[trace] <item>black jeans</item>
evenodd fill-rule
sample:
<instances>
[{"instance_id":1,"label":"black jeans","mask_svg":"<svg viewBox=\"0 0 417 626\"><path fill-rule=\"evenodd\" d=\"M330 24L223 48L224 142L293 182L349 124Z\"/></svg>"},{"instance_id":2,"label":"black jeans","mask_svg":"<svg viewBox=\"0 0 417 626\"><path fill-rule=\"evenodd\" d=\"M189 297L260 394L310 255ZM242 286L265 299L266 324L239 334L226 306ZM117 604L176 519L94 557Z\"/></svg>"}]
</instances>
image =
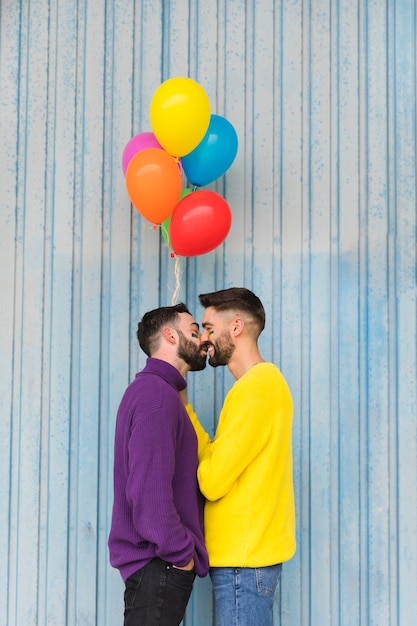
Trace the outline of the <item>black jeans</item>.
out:
<instances>
[{"instance_id":1,"label":"black jeans","mask_svg":"<svg viewBox=\"0 0 417 626\"><path fill-rule=\"evenodd\" d=\"M124 615L124 626L178 626L182 620L190 597L195 577L194 570L187 571L174 568L171 564L156 558L151 561L148 565L140 569L128 578L125 583L126 587L124 597L125 610Z\"/></svg>"}]
</instances>

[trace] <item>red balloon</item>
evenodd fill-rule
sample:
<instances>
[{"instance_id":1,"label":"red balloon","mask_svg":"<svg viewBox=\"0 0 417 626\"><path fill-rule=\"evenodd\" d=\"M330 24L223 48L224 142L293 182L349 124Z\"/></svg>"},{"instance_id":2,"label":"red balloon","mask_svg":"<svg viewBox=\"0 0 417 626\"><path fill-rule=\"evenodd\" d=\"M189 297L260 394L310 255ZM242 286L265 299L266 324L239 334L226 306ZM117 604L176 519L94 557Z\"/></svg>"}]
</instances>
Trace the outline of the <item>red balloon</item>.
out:
<instances>
[{"instance_id":1,"label":"red balloon","mask_svg":"<svg viewBox=\"0 0 417 626\"><path fill-rule=\"evenodd\" d=\"M183 256L196 256L210 252L222 243L230 231L232 219L231 211L227 202L216 192L209 190L197 190L184 197L177 205L172 214L170 226L170 239L172 248L176 254Z\"/></svg>"}]
</instances>

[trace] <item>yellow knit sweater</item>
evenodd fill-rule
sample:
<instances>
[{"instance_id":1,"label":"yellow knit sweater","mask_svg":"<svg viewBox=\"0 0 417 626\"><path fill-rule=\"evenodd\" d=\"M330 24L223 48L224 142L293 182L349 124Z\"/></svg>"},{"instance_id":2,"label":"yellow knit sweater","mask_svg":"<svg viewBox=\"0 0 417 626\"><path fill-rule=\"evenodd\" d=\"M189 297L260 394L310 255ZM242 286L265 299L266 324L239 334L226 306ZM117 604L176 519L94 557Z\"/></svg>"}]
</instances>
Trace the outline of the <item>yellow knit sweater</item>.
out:
<instances>
[{"instance_id":1,"label":"yellow knit sweater","mask_svg":"<svg viewBox=\"0 0 417 626\"><path fill-rule=\"evenodd\" d=\"M260 363L252 368L234 383L224 402L215 436L212 442L189 404L187 410L196 430L199 446L199 461L198 478L201 490L207 500L205 507L205 538L211 566L260 567L287 561L294 555L296 547L295 530L295 514L292 469L292 427L293 405L288 385L278 368L271 363Z\"/></svg>"}]
</instances>

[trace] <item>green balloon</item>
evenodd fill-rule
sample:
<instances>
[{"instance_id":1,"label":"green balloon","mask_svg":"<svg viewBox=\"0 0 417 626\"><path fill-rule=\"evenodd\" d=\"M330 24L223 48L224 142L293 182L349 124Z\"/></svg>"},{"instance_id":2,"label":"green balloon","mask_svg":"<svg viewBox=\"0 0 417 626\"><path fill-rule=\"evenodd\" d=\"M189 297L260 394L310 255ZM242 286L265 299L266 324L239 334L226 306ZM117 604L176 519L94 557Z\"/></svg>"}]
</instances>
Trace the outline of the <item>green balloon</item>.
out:
<instances>
[{"instance_id":1,"label":"green balloon","mask_svg":"<svg viewBox=\"0 0 417 626\"><path fill-rule=\"evenodd\" d=\"M172 248L169 235L169 228L172 216L170 215L169 217L164 220L161 224L161 230L163 238L169 249L172 250Z\"/></svg>"},{"instance_id":2,"label":"green balloon","mask_svg":"<svg viewBox=\"0 0 417 626\"><path fill-rule=\"evenodd\" d=\"M170 239L169 231L172 214L161 223L161 230L163 238L169 249L172 251L172 247ZM179 201L180 201L186 196L194 190L190 188L187 188L182 190Z\"/></svg>"}]
</instances>

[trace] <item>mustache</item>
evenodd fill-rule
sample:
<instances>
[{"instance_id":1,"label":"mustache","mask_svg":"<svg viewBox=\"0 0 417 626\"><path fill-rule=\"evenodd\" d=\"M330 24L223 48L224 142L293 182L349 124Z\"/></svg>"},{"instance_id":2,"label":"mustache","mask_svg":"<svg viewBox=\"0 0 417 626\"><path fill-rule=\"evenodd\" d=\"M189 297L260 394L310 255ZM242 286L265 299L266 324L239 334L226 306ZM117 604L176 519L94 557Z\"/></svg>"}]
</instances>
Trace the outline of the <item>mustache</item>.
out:
<instances>
[{"instance_id":1,"label":"mustache","mask_svg":"<svg viewBox=\"0 0 417 626\"><path fill-rule=\"evenodd\" d=\"M200 349L207 349L211 346L214 347L214 345L213 343L209 341L206 341L200 344Z\"/></svg>"}]
</instances>

